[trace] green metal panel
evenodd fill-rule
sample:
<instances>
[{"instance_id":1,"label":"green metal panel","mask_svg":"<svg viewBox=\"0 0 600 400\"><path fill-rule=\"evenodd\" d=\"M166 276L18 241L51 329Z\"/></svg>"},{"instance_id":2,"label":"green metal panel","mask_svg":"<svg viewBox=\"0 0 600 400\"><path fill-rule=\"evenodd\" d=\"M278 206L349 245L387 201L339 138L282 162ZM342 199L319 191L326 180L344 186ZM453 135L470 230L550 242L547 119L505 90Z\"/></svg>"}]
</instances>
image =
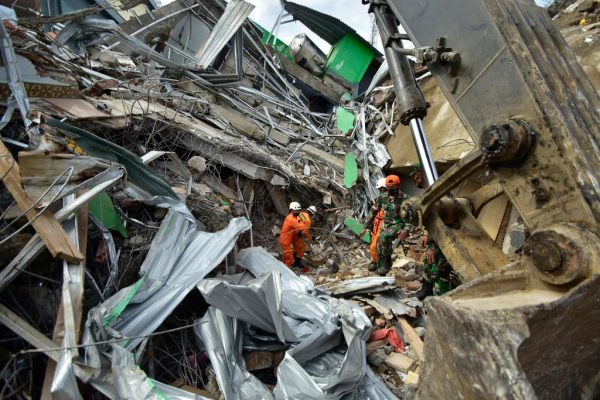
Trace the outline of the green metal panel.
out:
<instances>
[{"instance_id":1,"label":"green metal panel","mask_svg":"<svg viewBox=\"0 0 600 400\"><path fill-rule=\"evenodd\" d=\"M358 176L358 169L355 154L351 152L346 154L345 159L345 163L344 182L347 189L353 187L357 180Z\"/></svg>"},{"instance_id":2,"label":"green metal panel","mask_svg":"<svg viewBox=\"0 0 600 400\"><path fill-rule=\"evenodd\" d=\"M71 138L89 155L111 161L114 161L124 166L127 171L129 180L145 191L152 195L169 197L174 199L178 199L178 197L169 185L150 168L141 161L140 157L114 143L101 138L92 133L54 119L48 119L46 123L52 127L60 129L62 133Z\"/></svg>"},{"instance_id":3,"label":"green metal panel","mask_svg":"<svg viewBox=\"0 0 600 400\"><path fill-rule=\"evenodd\" d=\"M114 206L111 199L105 191L102 194L91 200L88 204L90 213L96 217L106 229L118 231L124 237L128 237L128 233L124 225L123 218L119 215Z\"/></svg>"},{"instance_id":4,"label":"green metal panel","mask_svg":"<svg viewBox=\"0 0 600 400\"><path fill-rule=\"evenodd\" d=\"M354 112L349 111L344 108L340 106L336 108L337 125L338 129L344 134L350 131L354 128L355 116Z\"/></svg>"},{"instance_id":5,"label":"green metal panel","mask_svg":"<svg viewBox=\"0 0 600 400\"><path fill-rule=\"evenodd\" d=\"M351 84L355 84L360 82L374 57L374 53L367 45L357 38L355 34L348 33L333 45L328 56L328 63L326 67L327 72L335 74Z\"/></svg>"},{"instance_id":6,"label":"green metal panel","mask_svg":"<svg viewBox=\"0 0 600 400\"><path fill-rule=\"evenodd\" d=\"M290 51L289 46L273 35L267 30L263 27L254 21L251 21L262 33L261 41L265 44L267 44L275 50L275 51L291 61L294 61L294 58Z\"/></svg>"},{"instance_id":7,"label":"green metal panel","mask_svg":"<svg viewBox=\"0 0 600 400\"><path fill-rule=\"evenodd\" d=\"M345 220L345 224L347 228L357 235L361 232L364 227L365 226L353 218L351 217L350 217ZM371 242L370 232L368 230L361 239L362 240L367 243Z\"/></svg>"}]
</instances>

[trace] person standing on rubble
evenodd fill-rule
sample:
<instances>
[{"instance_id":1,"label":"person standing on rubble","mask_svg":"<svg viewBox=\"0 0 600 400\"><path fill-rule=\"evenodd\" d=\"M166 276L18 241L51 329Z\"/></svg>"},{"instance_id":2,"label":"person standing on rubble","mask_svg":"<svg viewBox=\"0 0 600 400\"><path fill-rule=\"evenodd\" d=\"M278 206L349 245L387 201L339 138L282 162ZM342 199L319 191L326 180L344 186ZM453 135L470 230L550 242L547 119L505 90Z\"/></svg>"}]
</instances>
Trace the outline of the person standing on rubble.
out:
<instances>
[{"instance_id":1,"label":"person standing on rubble","mask_svg":"<svg viewBox=\"0 0 600 400\"><path fill-rule=\"evenodd\" d=\"M303 268L302 259L306 246L303 238L307 233L307 224L301 220L300 216L301 212L301 205L297 202L291 202L289 205L289 209L290 213L285 217L279 238L279 242L282 249L282 262L286 264L289 268L296 267Z\"/></svg>"},{"instance_id":2,"label":"person standing on rubble","mask_svg":"<svg viewBox=\"0 0 600 400\"><path fill-rule=\"evenodd\" d=\"M391 257L393 250L393 244L395 239L406 240L408 237L409 224L405 223L401 216L401 206L406 197L406 195L400 191L400 178L396 175L390 175L385 178L385 184L387 192L379 196L371 209L368 221L365 228L372 231L375 219L379 212L383 210L383 222L376 245L377 260L377 271L380 276L385 276L391 268L392 262Z\"/></svg>"},{"instance_id":3,"label":"person standing on rubble","mask_svg":"<svg viewBox=\"0 0 600 400\"><path fill-rule=\"evenodd\" d=\"M371 237L370 250L372 258L372 261L368 268L372 272L377 269L378 256L377 255L377 243L383 223L384 215L383 208L378 212L373 221L371 233ZM382 178L377 181L376 186L379 192L378 198L374 200L373 204L376 204L379 198L383 196L387 191L385 178ZM363 229L359 235L360 238L362 238L366 232L366 229Z\"/></svg>"}]
</instances>

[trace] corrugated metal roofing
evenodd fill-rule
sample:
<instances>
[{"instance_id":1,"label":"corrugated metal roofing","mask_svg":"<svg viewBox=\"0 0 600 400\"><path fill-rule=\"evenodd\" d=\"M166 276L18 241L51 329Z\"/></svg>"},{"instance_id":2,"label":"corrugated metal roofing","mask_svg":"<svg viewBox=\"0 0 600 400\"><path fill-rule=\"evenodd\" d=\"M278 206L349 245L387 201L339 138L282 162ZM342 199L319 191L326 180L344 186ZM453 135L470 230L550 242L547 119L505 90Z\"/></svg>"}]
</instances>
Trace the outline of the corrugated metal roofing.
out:
<instances>
[{"instance_id":1,"label":"corrugated metal roofing","mask_svg":"<svg viewBox=\"0 0 600 400\"><path fill-rule=\"evenodd\" d=\"M294 3L285 1L283 4L285 10L294 17L294 19L299 21L320 37L332 45L334 44L347 34L352 33L373 50L378 58L383 55L353 29L340 20L332 16L322 13L311 8ZM365 15L366 17L366 8Z\"/></svg>"}]
</instances>

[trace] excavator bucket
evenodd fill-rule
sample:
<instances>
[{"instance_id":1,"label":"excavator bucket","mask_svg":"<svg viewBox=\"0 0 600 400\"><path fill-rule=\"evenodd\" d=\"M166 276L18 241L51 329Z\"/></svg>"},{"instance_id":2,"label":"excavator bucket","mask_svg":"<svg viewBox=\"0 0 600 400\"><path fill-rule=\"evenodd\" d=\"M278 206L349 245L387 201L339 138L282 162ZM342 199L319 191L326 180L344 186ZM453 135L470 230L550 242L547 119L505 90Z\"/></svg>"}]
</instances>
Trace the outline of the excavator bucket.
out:
<instances>
[{"instance_id":1,"label":"excavator bucket","mask_svg":"<svg viewBox=\"0 0 600 400\"><path fill-rule=\"evenodd\" d=\"M443 398L598 398L600 394L600 276L599 221L600 213L600 99L572 52L544 9L536 6L532 0L388 0L387 4L417 48L443 49L450 54L460 54L460 64L441 61L428 63L429 68L475 142L478 148L445 173L426 191L421 200L426 226L465 284L450 294L427 300L427 333L424 364L417 396L422 399ZM509 263L485 236L468 208L456 198L445 197L464 179L482 168L494 174L531 233L519 258Z\"/></svg>"}]
</instances>

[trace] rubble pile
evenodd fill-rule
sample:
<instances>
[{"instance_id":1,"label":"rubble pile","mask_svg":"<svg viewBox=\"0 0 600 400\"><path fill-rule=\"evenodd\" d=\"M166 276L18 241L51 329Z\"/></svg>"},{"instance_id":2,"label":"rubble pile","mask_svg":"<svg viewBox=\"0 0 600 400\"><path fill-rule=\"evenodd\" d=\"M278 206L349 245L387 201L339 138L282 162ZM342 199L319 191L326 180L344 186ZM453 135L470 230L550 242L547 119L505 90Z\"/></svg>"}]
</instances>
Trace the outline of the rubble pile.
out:
<instances>
[{"instance_id":1,"label":"rubble pile","mask_svg":"<svg viewBox=\"0 0 600 400\"><path fill-rule=\"evenodd\" d=\"M262 42L257 26L247 18L253 7L245 1L188 3L179 0L160 8L97 7L49 16L2 7L3 106L0 170L5 189L1 193L1 229L0 316L3 345L2 396L30 397L109 398L307 398L345 398L357 391L382 400L395 396L367 364L366 343L373 325L360 306L327 294L308 279L298 277L278 261L278 230L290 199L316 205L321 211L315 220L315 239L308 257L314 268L309 277L328 276L351 264L361 250L344 223L354 209L365 210L374 191L371 187L390 157L367 122L393 130L393 110L386 113L352 99L350 86L343 97L307 90L282 66L282 58ZM342 253L343 243L354 247L355 253ZM117 18L131 11L136 17Z\"/></svg>"},{"instance_id":2,"label":"rubble pile","mask_svg":"<svg viewBox=\"0 0 600 400\"><path fill-rule=\"evenodd\" d=\"M424 250L415 236L394 251L392 269L386 277L374 277L366 268L371 262L367 237L358 237L377 191L375 182L390 170L403 176L403 189L413 195L420 193L411 180L416 155L403 153L410 138L399 122L393 85L385 62L378 58L366 88L323 73L324 63L304 69L274 45L270 34L248 18L254 6L244 0L174 1L159 8L155 2L113 2L59 14L19 6L1 7L0 130L0 378L0 398L61 398L296 399L405 398L416 388L423 359L425 328L421 290ZM317 207L304 260L309 272L290 269L280 262L279 234L291 200ZM578 1L555 14L578 50L598 45L598 1ZM454 133L432 141L435 160L444 166L456 162L474 146L455 115ZM503 228L512 239L505 247L518 252L527 232L504 201L494 237L502 247ZM427 94L440 92L426 68L415 65L418 80ZM593 80L599 64L584 57L582 62ZM432 102L432 107L451 109L445 100ZM304 7L287 2L291 8L312 15Z\"/></svg>"}]
</instances>

